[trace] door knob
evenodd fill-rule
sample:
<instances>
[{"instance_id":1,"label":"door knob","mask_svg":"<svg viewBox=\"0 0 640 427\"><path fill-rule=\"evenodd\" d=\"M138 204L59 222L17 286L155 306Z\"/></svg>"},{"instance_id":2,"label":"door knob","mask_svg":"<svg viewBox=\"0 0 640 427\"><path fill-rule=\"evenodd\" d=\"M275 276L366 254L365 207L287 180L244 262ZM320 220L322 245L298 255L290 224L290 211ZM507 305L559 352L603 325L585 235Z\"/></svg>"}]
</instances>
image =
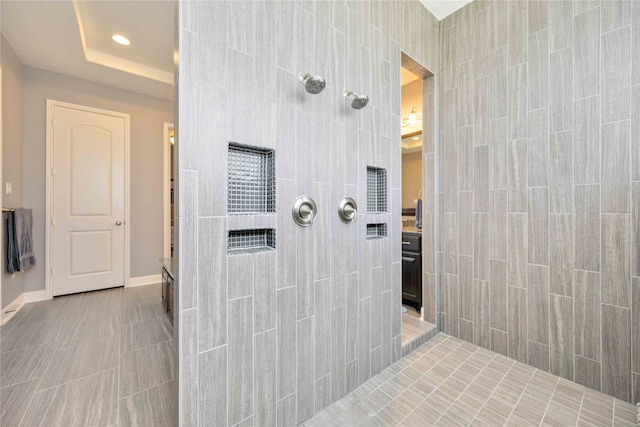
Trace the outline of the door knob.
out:
<instances>
[{"instance_id":1,"label":"door knob","mask_svg":"<svg viewBox=\"0 0 640 427\"><path fill-rule=\"evenodd\" d=\"M122 222L118 220L115 224L118 226L122 225Z\"/></svg>"}]
</instances>

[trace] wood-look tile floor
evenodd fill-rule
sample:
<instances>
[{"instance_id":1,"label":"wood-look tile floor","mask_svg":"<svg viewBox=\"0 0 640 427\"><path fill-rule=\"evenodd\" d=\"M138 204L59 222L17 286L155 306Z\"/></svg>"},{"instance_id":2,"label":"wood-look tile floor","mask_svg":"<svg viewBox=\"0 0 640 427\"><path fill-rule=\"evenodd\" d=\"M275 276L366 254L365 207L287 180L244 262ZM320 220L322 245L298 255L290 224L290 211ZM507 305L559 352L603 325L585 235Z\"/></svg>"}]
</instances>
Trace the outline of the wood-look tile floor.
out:
<instances>
[{"instance_id":1,"label":"wood-look tile floor","mask_svg":"<svg viewBox=\"0 0 640 427\"><path fill-rule=\"evenodd\" d=\"M25 305L8 324L0 327L0 426L166 426L173 425L173 399L172 388L175 353L171 325L162 307L160 284L133 288L119 288L54 298L53 300Z\"/></svg>"},{"instance_id":2,"label":"wood-look tile floor","mask_svg":"<svg viewBox=\"0 0 640 427\"><path fill-rule=\"evenodd\" d=\"M318 426L505 426L611 426L636 427L636 410L634 405L614 398L444 334L439 335L365 383L353 392L317 414L302 425L307 427Z\"/></svg>"},{"instance_id":3,"label":"wood-look tile floor","mask_svg":"<svg viewBox=\"0 0 640 427\"><path fill-rule=\"evenodd\" d=\"M428 332L437 326L434 324L420 320L420 314L412 306L402 305L408 310L402 314L402 332L401 337L403 345Z\"/></svg>"}]
</instances>

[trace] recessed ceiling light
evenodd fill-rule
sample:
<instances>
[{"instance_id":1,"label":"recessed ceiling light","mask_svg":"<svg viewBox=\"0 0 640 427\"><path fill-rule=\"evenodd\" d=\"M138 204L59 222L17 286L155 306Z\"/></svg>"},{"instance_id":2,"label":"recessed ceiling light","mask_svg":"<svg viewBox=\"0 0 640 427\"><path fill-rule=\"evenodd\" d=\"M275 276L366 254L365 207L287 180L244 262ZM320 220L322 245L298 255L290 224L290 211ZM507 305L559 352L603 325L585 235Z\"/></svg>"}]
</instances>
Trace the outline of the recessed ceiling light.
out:
<instances>
[{"instance_id":1,"label":"recessed ceiling light","mask_svg":"<svg viewBox=\"0 0 640 427\"><path fill-rule=\"evenodd\" d=\"M118 34L114 34L112 37L112 38L116 43L127 46L131 44L131 42L127 38L123 36Z\"/></svg>"},{"instance_id":2,"label":"recessed ceiling light","mask_svg":"<svg viewBox=\"0 0 640 427\"><path fill-rule=\"evenodd\" d=\"M420 137L419 136L415 136L411 139L415 141L416 141L420 139Z\"/></svg>"}]
</instances>

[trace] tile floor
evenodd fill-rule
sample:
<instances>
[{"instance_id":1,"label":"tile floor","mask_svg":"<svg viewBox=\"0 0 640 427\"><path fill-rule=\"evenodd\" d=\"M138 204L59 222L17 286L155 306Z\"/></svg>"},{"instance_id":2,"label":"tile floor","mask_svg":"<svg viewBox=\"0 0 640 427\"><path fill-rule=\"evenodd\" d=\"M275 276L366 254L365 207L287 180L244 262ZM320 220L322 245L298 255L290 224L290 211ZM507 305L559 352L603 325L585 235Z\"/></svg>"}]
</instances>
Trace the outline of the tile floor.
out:
<instances>
[{"instance_id":1,"label":"tile floor","mask_svg":"<svg viewBox=\"0 0 640 427\"><path fill-rule=\"evenodd\" d=\"M160 284L134 288L120 288L55 298L51 301L29 304L23 307L9 323L0 328L0 426L156 426L171 426L173 422L173 398L172 391L174 351L171 326L162 308Z\"/></svg>"},{"instance_id":2,"label":"tile floor","mask_svg":"<svg viewBox=\"0 0 640 427\"><path fill-rule=\"evenodd\" d=\"M402 333L401 337L402 341L402 355L403 357L410 353L430 339L434 337L437 334L436 325L431 323L420 320L420 314L413 307L406 305L402 306L407 309L402 315Z\"/></svg>"},{"instance_id":3,"label":"tile floor","mask_svg":"<svg viewBox=\"0 0 640 427\"><path fill-rule=\"evenodd\" d=\"M617 426L636 427L636 411L635 406L526 365L490 351L443 334L439 335L364 384L347 396L320 412L302 425L306 427L323 426L521 426Z\"/></svg>"}]
</instances>

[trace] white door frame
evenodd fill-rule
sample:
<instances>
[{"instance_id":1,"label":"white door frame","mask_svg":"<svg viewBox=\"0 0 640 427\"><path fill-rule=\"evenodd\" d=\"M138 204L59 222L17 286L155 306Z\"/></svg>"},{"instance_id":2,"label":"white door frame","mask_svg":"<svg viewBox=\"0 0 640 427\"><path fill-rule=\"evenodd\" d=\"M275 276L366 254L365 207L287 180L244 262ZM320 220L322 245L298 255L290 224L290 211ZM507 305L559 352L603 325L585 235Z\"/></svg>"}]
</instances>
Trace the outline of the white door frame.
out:
<instances>
[{"instance_id":1,"label":"white door frame","mask_svg":"<svg viewBox=\"0 0 640 427\"><path fill-rule=\"evenodd\" d=\"M125 197L124 204L125 208L124 215L125 232L124 241L124 286L129 287L130 265L130 115L123 113L54 100L47 98L46 104L46 209L45 224L46 228L45 237L45 291L47 299L53 299L52 262L52 246L53 242L52 217L53 213L52 196L53 154L52 140L53 132L53 118L54 108L58 106L89 112L123 118L125 123L124 144L124 193Z\"/></svg>"},{"instance_id":2,"label":"white door frame","mask_svg":"<svg viewBox=\"0 0 640 427\"><path fill-rule=\"evenodd\" d=\"M0 181L2 181L3 173L2 164L3 166L3 159L2 155L3 147L3 140L2 111L2 67L0 63ZM3 307L2 304L2 274L0 274L0 312ZM4 230L0 230L0 248L4 248ZM0 202L0 206L4 206L3 203L3 196L4 192L0 191ZM2 213L2 222L0 224L4 225L4 213ZM0 185L0 190L2 189L2 185ZM22 144L22 141L19 142ZM4 184L4 182L0 183ZM0 314L0 318L2 317Z\"/></svg>"},{"instance_id":3,"label":"white door frame","mask_svg":"<svg viewBox=\"0 0 640 427\"><path fill-rule=\"evenodd\" d=\"M174 129L174 123L164 122L163 125L163 257L168 259L171 255L171 239L172 237L170 221L171 215L171 202L170 198L171 180L171 154L170 129Z\"/></svg>"}]
</instances>

